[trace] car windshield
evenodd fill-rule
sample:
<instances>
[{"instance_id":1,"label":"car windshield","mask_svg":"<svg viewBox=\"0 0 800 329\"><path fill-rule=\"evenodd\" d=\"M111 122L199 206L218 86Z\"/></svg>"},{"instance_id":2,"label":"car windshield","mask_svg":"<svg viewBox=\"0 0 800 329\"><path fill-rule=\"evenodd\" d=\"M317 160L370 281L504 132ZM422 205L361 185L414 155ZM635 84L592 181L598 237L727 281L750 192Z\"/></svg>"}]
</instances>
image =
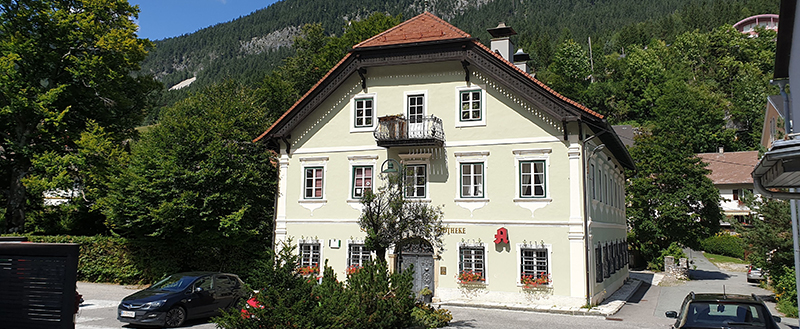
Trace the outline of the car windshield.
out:
<instances>
[{"instance_id":1,"label":"car windshield","mask_svg":"<svg viewBox=\"0 0 800 329\"><path fill-rule=\"evenodd\" d=\"M191 276L177 276L173 275L166 278L154 284L147 289L152 290L177 291L183 290L188 287L189 287L196 278Z\"/></svg>"},{"instance_id":2,"label":"car windshield","mask_svg":"<svg viewBox=\"0 0 800 329\"><path fill-rule=\"evenodd\" d=\"M746 303L726 302L693 302L688 305L686 311L683 328L713 328L728 327L737 328L741 327L746 328L771 328L767 313L762 305Z\"/></svg>"}]
</instances>

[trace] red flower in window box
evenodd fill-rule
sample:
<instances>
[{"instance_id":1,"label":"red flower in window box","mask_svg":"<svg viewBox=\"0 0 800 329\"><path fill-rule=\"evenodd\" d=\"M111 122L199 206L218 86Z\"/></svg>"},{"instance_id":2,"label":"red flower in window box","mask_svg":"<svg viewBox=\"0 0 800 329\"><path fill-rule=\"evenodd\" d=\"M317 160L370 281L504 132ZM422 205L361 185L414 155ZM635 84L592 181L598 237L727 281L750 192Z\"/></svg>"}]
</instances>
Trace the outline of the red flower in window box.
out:
<instances>
[{"instance_id":1,"label":"red flower in window box","mask_svg":"<svg viewBox=\"0 0 800 329\"><path fill-rule=\"evenodd\" d=\"M349 276L359 272L360 271L362 267L357 265L350 265L346 270L346 275Z\"/></svg>"},{"instance_id":2,"label":"red flower in window box","mask_svg":"<svg viewBox=\"0 0 800 329\"><path fill-rule=\"evenodd\" d=\"M310 266L301 267L297 269L297 273L304 276L314 274L318 274L319 272L319 266L315 264Z\"/></svg>"},{"instance_id":3,"label":"red flower in window box","mask_svg":"<svg viewBox=\"0 0 800 329\"><path fill-rule=\"evenodd\" d=\"M481 283L485 280L481 272L467 271L461 271L457 277L458 281L462 284L475 283Z\"/></svg>"},{"instance_id":4,"label":"red flower in window box","mask_svg":"<svg viewBox=\"0 0 800 329\"><path fill-rule=\"evenodd\" d=\"M543 274L538 276L530 275L522 275L520 281L524 288L534 288L538 287L545 286L551 283L551 280L548 274Z\"/></svg>"}]
</instances>

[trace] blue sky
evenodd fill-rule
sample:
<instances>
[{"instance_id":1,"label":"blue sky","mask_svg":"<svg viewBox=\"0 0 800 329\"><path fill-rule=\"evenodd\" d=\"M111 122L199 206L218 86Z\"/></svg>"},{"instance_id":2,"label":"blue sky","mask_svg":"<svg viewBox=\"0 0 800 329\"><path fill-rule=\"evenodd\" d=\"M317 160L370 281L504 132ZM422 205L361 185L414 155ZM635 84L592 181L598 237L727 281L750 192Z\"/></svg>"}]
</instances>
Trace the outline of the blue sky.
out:
<instances>
[{"instance_id":1,"label":"blue sky","mask_svg":"<svg viewBox=\"0 0 800 329\"><path fill-rule=\"evenodd\" d=\"M139 28L138 37L153 40L158 40L194 32L203 28L235 19L241 16L245 16L259 9L264 8L277 1L275 0L128 0L133 5L138 5L140 10L138 22Z\"/></svg>"}]
</instances>

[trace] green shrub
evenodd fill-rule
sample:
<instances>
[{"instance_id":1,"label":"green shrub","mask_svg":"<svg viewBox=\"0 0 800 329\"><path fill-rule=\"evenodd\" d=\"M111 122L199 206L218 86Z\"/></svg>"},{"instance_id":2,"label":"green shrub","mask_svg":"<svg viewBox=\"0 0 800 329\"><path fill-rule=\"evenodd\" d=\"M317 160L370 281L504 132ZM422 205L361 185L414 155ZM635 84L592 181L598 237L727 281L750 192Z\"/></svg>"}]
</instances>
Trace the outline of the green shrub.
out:
<instances>
[{"instance_id":1,"label":"green shrub","mask_svg":"<svg viewBox=\"0 0 800 329\"><path fill-rule=\"evenodd\" d=\"M739 236L731 235L721 231L719 234L712 236L701 241L701 247L707 252L742 259L744 258L744 242Z\"/></svg>"},{"instance_id":2,"label":"green shrub","mask_svg":"<svg viewBox=\"0 0 800 329\"><path fill-rule=\"evenodd\" d=\"M798 314L797 293L796 288L795 273L794 269L786 266L783 266L781 271L777 273L771 273L770 275L776 295L777 303L777 309L788 317L798 318Z\"/></svg>"},{"instance_id":3,"label":"green shrub","mask_svg":"<svg viewBox=\"0 0 800 329\"><path fill-rule=\"evenodd\" d=\"M412 311L411 315L414 321L414 328L439 328L448 326L453 317L449 310L439 308L438 310L426 304L422 303L418 303Z\"/></svg>"},{"instance_id":4,"label":"green shrub","mask_svg":"<svg viewBox=\"0 0 800 329\"><path fill-rule=\"evenodd\" d=\"M667 249L661 250L659 257L649 262L648 263L648 268L652 270L660 271L664 271L664 258L667 256L673 256L676 261L681 258L685 258L686 256L681 247L674 241Z\"/></svg>"},{"instance_id":5,"label":"green shrub","mask_svg":"<svg viewBox=\"0 0 800 329\"><path fill-rule=\"evenodd\" d=\"M404 328L408 328L413 324L412 311L414 307L414 299L412 289L412 270L401 273L390 273L384 263L370 263L348 275L346 283L338 281L331 267L325 266L322 278L319 283L316 276L305 277L297 273L297 256L293 254L294 247L285 245L275 260L263 260L255 264L259 272L250 275L248 285L260 290L256 298L264 308L247 308L253 317L244 319L238 311L225 312L222 316L212 319L221 328Z\"/></svg>"},{"instance_id":6,"label":"green shrub","mask_svg":"<svg viewBox=\"0 0 800 329\"><path fill-rule=\"evenodd\" d=\"M80 249L77 279L81 281L132 284L143 284L152 283L167 275L179 272L201 270L225 272L240 274L244 280L253 272L249 271L256 260L268 258L265 246L262 250L254 246L266 244L262 242L248 245L248 241L236 241L211 243L199 240L179 242L147 238L137 239L129 239L118 237L96 236L70 236L66 235L48 236L28 235L28 241L42 243L77 243Z\"/></svg>"}]
</instances>

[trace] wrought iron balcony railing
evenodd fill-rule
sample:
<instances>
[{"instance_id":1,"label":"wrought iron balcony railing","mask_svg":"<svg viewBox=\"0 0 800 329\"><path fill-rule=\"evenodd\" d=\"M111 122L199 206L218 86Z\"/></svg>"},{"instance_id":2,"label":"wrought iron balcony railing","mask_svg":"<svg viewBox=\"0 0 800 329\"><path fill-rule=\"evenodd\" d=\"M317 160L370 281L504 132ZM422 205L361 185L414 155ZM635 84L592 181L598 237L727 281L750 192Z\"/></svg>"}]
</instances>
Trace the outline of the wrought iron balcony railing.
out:
<instances>
[{"instance_id":1,"label":"wrought iron balcony railing","mask_svg":"<svg viewBox=\"0 0 800 329\"><path fill-rule=\"evenodd\" d=\"M432 115L429 117L416 117L409 119L404 118L401 116L386 116L378 118L378 128L373 132L378 146L384 147L401 146L435 146L439 147L443 146L445 139L443 127L441 119Z\"/></svg>"}]
</instances>

